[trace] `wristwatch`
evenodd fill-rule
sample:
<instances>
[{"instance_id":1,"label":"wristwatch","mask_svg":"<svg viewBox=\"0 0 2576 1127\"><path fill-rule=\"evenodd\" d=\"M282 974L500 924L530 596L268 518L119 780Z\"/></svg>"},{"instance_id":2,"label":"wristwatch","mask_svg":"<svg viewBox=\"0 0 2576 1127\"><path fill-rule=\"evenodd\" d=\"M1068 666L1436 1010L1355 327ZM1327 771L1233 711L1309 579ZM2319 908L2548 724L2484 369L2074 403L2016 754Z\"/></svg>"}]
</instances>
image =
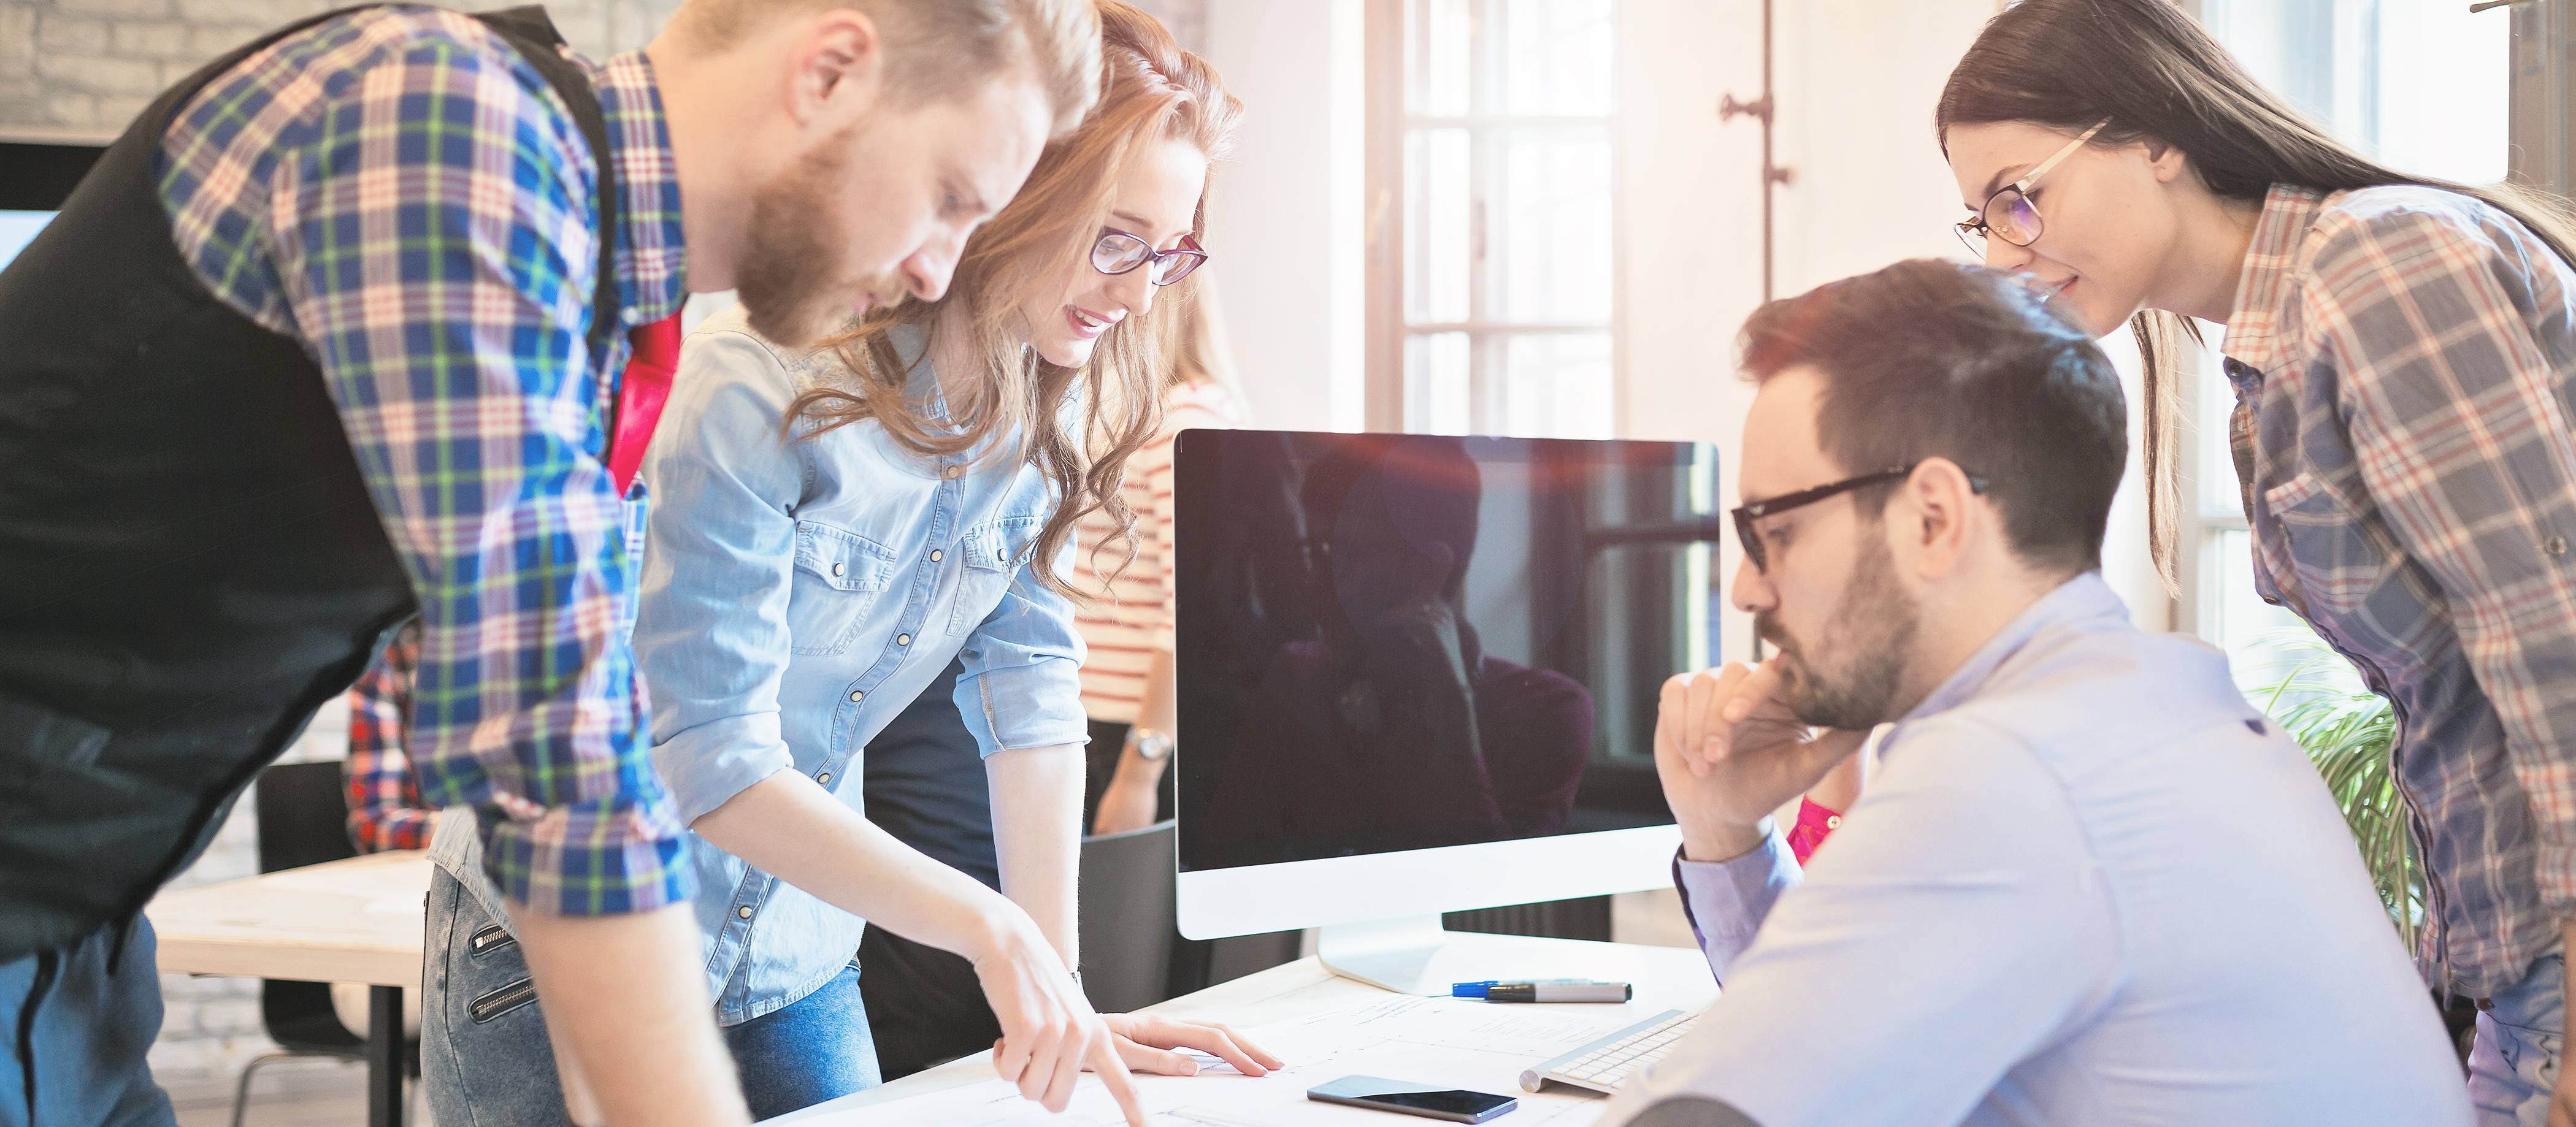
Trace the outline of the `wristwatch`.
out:
<instances>
[{"instance_id":1,"label":"wristwatch","mask_svg":"<svg viewBox=\"0 0 2576 1127\"><path fill-rule=\"evenodd\" d=\"M1175 741L1170 733L1150 728L1139 727L1131 729L1128 742L1140 759L1149 762L1159 762L1169 758L1175 749Z\"/></svg>"}]
</instances>

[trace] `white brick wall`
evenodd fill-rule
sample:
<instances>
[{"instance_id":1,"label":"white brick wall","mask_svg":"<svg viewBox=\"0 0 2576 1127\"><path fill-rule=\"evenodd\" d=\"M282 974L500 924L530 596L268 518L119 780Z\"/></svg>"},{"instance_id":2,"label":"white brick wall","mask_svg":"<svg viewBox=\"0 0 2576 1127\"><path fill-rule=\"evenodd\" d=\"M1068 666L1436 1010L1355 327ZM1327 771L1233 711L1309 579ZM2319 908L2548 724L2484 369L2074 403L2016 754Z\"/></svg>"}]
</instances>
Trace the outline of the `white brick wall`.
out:
<instances>
[{"instance_id":1,"label":"white brick wall","mask_svg":"<svg viewBox=\"0 0 2576 1127\"><path fill-rule=\"evenodd\" d=\"M343 5L343 0L0 0L0 131L12 125L75 130L109 136L121 129L155 94L210 59L278 24ZM679 0L556 0L547 6L558 27L577 48L595 58L642 45L678 5ZM1205 0L1144 0L1140 5L1164 19L1184 45L1202 43ZM506 6L512 0L485 0L454 5L468 9Z\"/></svg>"},{"instance_id":2,"label":"white brick wall","mask_svg":"<svg viewBox=\"0 0 2576 1127\"><path fill-rule=\"evenodd\" d=\"M0 133L12 126L48 127L111 135L123 128L157 93L209 60L281 23L341 5L347 0L0 0ZM186 1089L219 1087L249 1059L274 1047L261 1031L256 980L164 975L165 1023L149 1059L165 1086ZM593 58L644 44L679 0L556 0L546 6L569 41ZM187 887L252 875L257 871L254 822L246 796L200 861L171 885ZM336 703L317 718L286 759L337 759L345 753L346 711ZM1141 5L1167 21L1185 46L1202 43L1205 0L1145 0ZM461 8L502 7L516 0L483 0Z\"/></svg>"},{"instance_id":3,"label":"white brick wall","mask_svg":"<svg viewBox=\"0 0 2576 1127\"><path fill-rule=\"evenodd\" d=\"M210 59L288 21L343 5L341 0L0 0L0 128L27 126L111 135L121 129L154 95ZM559 28L577 48L596 57L643 44L679 0L560 0L548 5ZM508 0L459 4L465 8L506 6Z\"/></svg>"}]
</instances>

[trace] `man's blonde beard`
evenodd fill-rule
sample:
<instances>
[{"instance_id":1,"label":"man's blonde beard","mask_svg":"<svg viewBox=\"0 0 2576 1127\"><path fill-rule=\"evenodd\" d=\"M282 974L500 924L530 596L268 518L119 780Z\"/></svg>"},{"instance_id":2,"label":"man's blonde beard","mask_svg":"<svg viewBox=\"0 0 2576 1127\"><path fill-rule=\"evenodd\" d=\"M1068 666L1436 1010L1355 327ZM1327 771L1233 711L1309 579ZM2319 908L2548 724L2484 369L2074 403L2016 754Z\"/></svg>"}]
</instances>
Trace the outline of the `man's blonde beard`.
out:
<instances>
[{"instance_id":1,"label":"man's blonde beard","mask_svg":"<svg viewBox=\"0 0 2576 1127\"><path fill-rule=\"evenodd\" d=\"M828 280L818 276L843 260L850 239L847 229L830 204L834 190L848 163L852 138L864 123L856 123L811 151L759 189L755 196L745 258L736 289L750 327L763 338L791 348L807 348L850 323L857 298L865 294L890 303L907 290L895 273L854 280Z\"/></svg>"}]
</instances>

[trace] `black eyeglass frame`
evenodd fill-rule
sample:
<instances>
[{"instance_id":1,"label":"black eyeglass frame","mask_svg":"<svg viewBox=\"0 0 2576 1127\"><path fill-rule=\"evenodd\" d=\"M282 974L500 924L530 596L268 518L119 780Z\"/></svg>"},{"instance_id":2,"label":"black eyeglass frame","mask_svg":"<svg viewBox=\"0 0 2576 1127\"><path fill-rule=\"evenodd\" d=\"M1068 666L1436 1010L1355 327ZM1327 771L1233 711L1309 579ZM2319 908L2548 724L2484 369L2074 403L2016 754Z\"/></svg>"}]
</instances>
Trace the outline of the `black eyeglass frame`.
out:
<instances>
[{"instance_id":1,"label":"black eyeglass frame","mask_svg":"<svg viewBox=\"0 0 2576 1127\"><path fill-rule=\"evenodd\" d=\"M1734 508L1730 514L1747 559L1757 571L1767 574L1767 562L1755 522L1759 519L1810 505L1841 494L1876 485L1900 481L1910 476L1923 463L1919 461L1900 467L1894 467L1795 492ZM1968 472L1966 476L1973 492L1983 495L1990 486L1986 478Z\"/></svg>"},{"instance_id":2,"label":"black eyeglass frame","mask_svg":"<svg viewBox=\"0 0 2576 1127\"><path fill-rule=\"evenodd\" d=\"M1178 262L1167 277L1158 277L1156 272L1149 270L1148 281L1155 286L1162 287L1175 284L1203 265L1210 255L1191 236L1183 236L1182 245L1169 251L1158 251L1143 237L1113 228L1104 228L1096 239L1090 257L1091 266L1102 274L1114 276L1132 272L1140 268L1159 267L1166 261ZM1099 247L1112 239L1125 240L1143 248L1143 256L1132 264L1115 270L1102 265Z\"/></svg>"}]
</instances>

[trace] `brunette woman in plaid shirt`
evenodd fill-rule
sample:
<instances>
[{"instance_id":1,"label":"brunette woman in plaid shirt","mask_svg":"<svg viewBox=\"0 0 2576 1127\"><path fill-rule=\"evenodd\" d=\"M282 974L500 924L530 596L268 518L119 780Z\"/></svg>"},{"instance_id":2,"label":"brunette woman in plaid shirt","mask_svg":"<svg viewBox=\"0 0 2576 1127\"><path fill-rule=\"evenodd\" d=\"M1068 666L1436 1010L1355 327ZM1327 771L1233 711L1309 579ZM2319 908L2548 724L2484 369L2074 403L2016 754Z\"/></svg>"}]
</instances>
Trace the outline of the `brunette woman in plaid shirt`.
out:
<instances>
[{"instance_id":1,"label":"brunette woman in plaid shirt","mask_svg":"<svg viewBox=\"0 0 2576 1127\"><path fill-rule=\"evenodd\" d=\"M2517 192L2424 180L2384 168L2330 137L2252 79L2206 31L2166 0L2030 0L1995 17L1951 75L1935 117L1969 217L1960 230L1991 264L2028 273L2064 311L2100 335L2135 317L2151 346L2150 322L2184 317L2226 325L2220 349L2237 400L2230 431L2262 596L2296 611L2395 705L2394 765L2428 877L2421 965L2433 987L2481 1002L2469 1085L2487 1123L2576 1123L2576 1087L2558 1082L2564 937L2576 920L2576 505L2576 285L2569 229L2555 210ZM2169 557L2171 407L2150 346L2148 458L2153 542Z\"/></svg>"}]
</instances>

